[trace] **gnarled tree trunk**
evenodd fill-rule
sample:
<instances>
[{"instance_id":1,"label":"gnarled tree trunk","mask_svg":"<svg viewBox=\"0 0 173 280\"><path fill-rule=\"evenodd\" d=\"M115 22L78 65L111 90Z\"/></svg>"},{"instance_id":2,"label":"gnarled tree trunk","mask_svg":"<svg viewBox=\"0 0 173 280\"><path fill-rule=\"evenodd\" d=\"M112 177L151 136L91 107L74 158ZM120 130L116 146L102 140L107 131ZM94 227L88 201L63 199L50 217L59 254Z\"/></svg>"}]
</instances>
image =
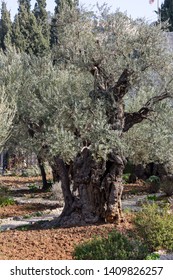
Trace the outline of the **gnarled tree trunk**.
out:
<instances>
[{"instance_id":1,"label":"gnarled tree trunk","mask_svg":"<svg viewBox=\"0 0 173 280\"><path fill-rule=\"evenodd\" d=\"M54 157L54 165L60 177L62 190L65 204L62 214L51 224L54 225L65 225L65 226L90 224L100 222L98 221L114 222L121 221L122 219L121 197L123 189L122 180L122 175L124 167L124 159L114 152L111 153L107 162L104 161L96 162L93 157L89 148L85 147L77 156L73 163L72 170L71 173L63 161L63 160L58 157Z\"/></svg>"}]
</instances>

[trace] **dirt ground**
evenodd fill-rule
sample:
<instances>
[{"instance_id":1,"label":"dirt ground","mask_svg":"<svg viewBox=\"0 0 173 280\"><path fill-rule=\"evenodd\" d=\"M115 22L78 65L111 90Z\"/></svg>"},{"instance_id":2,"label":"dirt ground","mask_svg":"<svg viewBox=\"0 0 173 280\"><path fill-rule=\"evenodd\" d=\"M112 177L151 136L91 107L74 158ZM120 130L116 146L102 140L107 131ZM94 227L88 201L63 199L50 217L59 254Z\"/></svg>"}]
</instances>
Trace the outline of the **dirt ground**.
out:
<instances>
[{"instance_id":1,"label":"dirt ground","mask_svg":"<svg viewBox=\"0 0 173 280\"><path fill-rule=\"evenodd\" d=\"M66 260L73 259L73 254L74 246L84 241L88 240L97 235L104 236L109 232L115 229L115 225L109 224L100 225L81 227L62 228L46 230L28 230L26 231L12 230L0 233L0 259L3 260ZM119 226L118 229L122 231L131 224L126 221L126 223Z\"/></svg>"},{"instance_id":2,"label":"dirt ground","mask_svg":"<svg viewBox=\"0 0 173 280\"><path fill-rule=\"evenodd\" d=\"M86 226L66 228L61 228L44 230L42 229L36 228L32 230L27 229L27 227L22 227L19 231L19 229L5 231L0 233L0 259L3 260L62 260L73 259L73 254L74 246L84 241L92 238L93 236L98 235L104 236L115 228L123 232L124 231L132 226L130 220L130 215L126 213L126 218L124 222L117 226L112 224L103 224ZM34 213L32 212L42 211L46 209L50 209L50 206L36 205L27 204L21 205L15 205L17 204L3 207L0 207L0 217L3 218L11 217L29 214ZM10 177L8 178L0 177L0 182L1 186L9 186L14 185L19 187L19 191L21 185L37 181L38 182L41 178L22 178ZM125 192L129 191L130 186L126 186ZM46 194L48 197L49 193Z\"/></svg>"}]
</instances>

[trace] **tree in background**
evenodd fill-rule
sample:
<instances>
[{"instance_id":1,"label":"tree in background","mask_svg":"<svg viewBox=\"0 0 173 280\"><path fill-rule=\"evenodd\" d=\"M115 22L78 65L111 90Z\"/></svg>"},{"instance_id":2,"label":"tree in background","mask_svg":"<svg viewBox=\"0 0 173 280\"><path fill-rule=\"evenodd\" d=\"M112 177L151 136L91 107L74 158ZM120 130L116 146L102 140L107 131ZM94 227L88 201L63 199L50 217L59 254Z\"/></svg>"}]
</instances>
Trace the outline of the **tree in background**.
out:
<instances>
[{"instance_id":1,"label":"tree in background","mask_svg":"<svg viewBox=\"0 0 173 280\"><path fill-rule=\"evenodd\" d=\"M78 6L79 2L78 0L55 0L56 5L55 6L54 14L51 21L50 36L50 41L51 49L54 45L55 47L58 43L58 26L57 22L59 14L63 8L65 5L65 7L67 6L72 9L73 8Z\"/></svg>"},{"instance_id":2,"label":"tree in background","mask_svg":"<svg viewBox=\"0 0 173 280\"><path fill-rule=\"evenodd\" d=\"M23 7L22 9L23 5L25 7L27 12L29 13L31 9L31 0L18 0L19 5L18 10L19 12L22 12Z\"/></svg>"},{"instance_id":3,"label":"tree in background","mask_svg":"<svg viewBox=\"0 0 173 280\"><path fill-rule=\"evenodd\" d=\"M20 69L21 71L20 64L20 59L17 54L15 56L13 51L8 51L4 54L3 50L0 53L0 62L1 60L0 69L0 75L1 79L0 88L0 149L2 150L6 142L10 137L11 132L12 132L14 120L16 115L17 103L17 98L19 91L19 86L18 79L20 79Z\"/></svg>"},{"instance_id":4,"label":"tree in background","mask_svg":"<svg viewBox=\"0 0 173 280\"><path fill-rule=\"evenodd\" d=\"M44 36L42 27L41 23L39 26L37 20L34 14L30 9L30 2L29 0L27 1L19 0L19 4L18 13L15 17L13 24L13 43L16 48L20 51L23 51L29 54L42 55L44 55L47 51L49 47L48 44L48 39Z\"/></svg>"},{"instance_id":5,"label":"tree in background","mask_svg":"<svg viewBox=\"0 0 173 280\"><path fill-rule=\"evenodd\" d=\"M10 131L12 130L12 126L15 115L16 109L14 99L10 104L8 96L2 88L1 86L0 101L0 140L0 150L1 152L7 140L10 136Z\"/></svg>"},{"instance_id":6,"label":"tree in background","mask_svg":"<svg viewBox=\"0 0 173 280\"><path fill-rule=\"evenodd\" d=\"M170 26L169 27L169 31L171 31L172 33L173 29L173 1L171 0L165 0L163 4L161 4L161 7L159 12L161 15L161 21L163 21L163 22L168 20Z\"/></svg>"},{"instance_id":7,"label":"tree in background","mask_svg":"<svg viewBox=\"0 0 173 280\"><path fill-rule=\"evenodd\" d=\"M46 10L46 0L37 0L35 4L33 12L37 20L37 23L41 30L41 32L44 38L45 42L45 47L46 45L47 42L47 49L46 47L47 52L49 50L50 40L50 24L48 20L48 12Z\"/></svg>"},{"instance_id":8,"label":"tree in background","mask_svg":"<svg viewBox=\"0 0 173 280\"><path fill-rule=\"evenodd\" d=\"M4 51L11 45L12 27L12 21L11 23L10 13L7 9L6 3L3 0L2 2L1 7L1 11L0 28L0 48Z\"/></svg>"},{"instance_id":9,"label":"tree in background","mask_svg":"<svg viewBox=\"0 0 173 280\"><path fill-rule=\"evenodd\" d=\"M77 0L55 0L56 5L55 8L55 14L61 13L60 12L60 11L64 6L64 5L66 6L67 4L70 8L77 7L79 3L79 1Z\"/></svg>"}]
</instances>

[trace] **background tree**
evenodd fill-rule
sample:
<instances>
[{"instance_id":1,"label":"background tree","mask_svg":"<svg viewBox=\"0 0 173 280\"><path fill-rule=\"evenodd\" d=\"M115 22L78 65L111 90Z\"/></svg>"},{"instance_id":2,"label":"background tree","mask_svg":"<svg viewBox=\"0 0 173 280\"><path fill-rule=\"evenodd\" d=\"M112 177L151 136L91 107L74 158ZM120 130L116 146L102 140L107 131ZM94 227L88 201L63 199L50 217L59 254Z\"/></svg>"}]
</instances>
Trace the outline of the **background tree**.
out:
<instances>
[{"instance_id":1,"label":"background tree","mask_svg":"<svg viewBox=\"0 0 173 280\"><path fill-rule=\"evenodd\" d=\"M11 45L12 27L11 16L10 18L10 13L7 9L6 3L3 0L2 2L1 7L1 11L0 28L0 48L4 51Z\"/></svg>"},{"instance_id":2,"label":"background tree","mask_svg":"<svg viewBox=\"0 0 173 280\"><path fill-rule=\"evenodd\" d=\"M13 43L15 46L19 51L23 51L29 54L42 55L47 51L49 47L48 44L48 38L44 37L43 32L42 26L37 24L37 20L33 12L31 11L30 6L30 0L26 1L20 0L19 2L18 13L15 17L13 24Z\"/></svg>"},{"instance_id":3,"label":"background tree","mask_svg":"<svg viewBox=\"0 0 173 280\"><path fill-rule=\"evenodd\" d=\"M58 43L58 25L57 23L59 15L61 11L61 9L65 9L63 8L67 6L71 9L78 6L79 2L78 0L55 0L55 4L54 14L51 21L50 36L50 43L51 47L56 46Z\"/></svg>"},{"instance_id":4,"label":"background tree","mask_svg":"<svg viewBox=\"0 0 173 280\"><path fill-rule=\"evenodd\" d=\"M169 24L170 24L169 28L169 32L170 30L172 33L173 29L173 1L171 0L165 0L164 3L161 4L161 7L159 12L161 15L161 21L163 21L163 22L168 20Z\"/></svg>"},{"instance_id":5,"label":"background tree","mask_svg":"<svg viewBox=\"0 0 173 280\"><path fill-rule=\"evenodd\" d=\"M0 75L1 79L0 88L0 139L0 149L2 150L6 142L10 137L11 131L12 133L14 119L16 115L18 90L19 90L18 78L20 78L20 59L16 54L15 56L13 51L8 50L5 55L3 51L0 52L0 62L1 60L0 69Z\"/></svg>"},{"instance_id":6,"label":"background tree","mask_svg":"<svg viewBox=\"0 0 173 280\"><path fill-rule=\"evenodd\" d=\"M18 10L20 12L24 11L23 10L23 5L28 13L29 13L31 9L31 0L18 0L19 5Z\"/></svg>"},{"instance_id":7,"label":"background tree","mask_svg":"<svg viewBox=\"0 0 173 280\"><path fill-rule=\"evenodd\" d=\"M35 4L33 12L37 20L37 23L41 30L41 32L44 38L45 42L45 45L47 42L47 49L46 47L47 52L49 50L50 38L50 25L48 19L48 12L46 10L46 0L37 0Z\"/></svg>"},{"instance_id":8,"label":"background tree","mask_svg":"<svg viewBox=\"0 0 173 280\"><path fill-rule=\"evenodd\" d=\"M4 89L3 90L1 86L0 103L0 127L1 131L0 138L0 150L1 152L9 136L12 126L15 114L15 105L14 101L10 105L9 102L8 97L5 92Z\"/></svg>"}]
</instances>

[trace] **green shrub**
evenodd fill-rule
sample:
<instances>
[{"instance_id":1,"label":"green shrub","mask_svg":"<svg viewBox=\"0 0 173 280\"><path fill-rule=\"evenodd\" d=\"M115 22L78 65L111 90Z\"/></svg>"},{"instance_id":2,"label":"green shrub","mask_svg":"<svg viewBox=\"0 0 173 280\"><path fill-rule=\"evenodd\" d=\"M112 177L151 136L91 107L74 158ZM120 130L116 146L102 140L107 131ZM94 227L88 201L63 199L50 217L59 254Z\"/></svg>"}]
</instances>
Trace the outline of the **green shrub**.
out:
<instances>
[{"instance_id":1,"label":"green shrub","mask_svg":"<svg viewBox=\"0 0 173 280\"><path fill-rule=\"evenodd\" d=\"M33 166L29 168L27 168L22 170L22 172L21 176L24 177L31 177L40 176L40 170L38 166Z\"/></svg>"},{"instance_id":2,"label":"green shrub","mask_svg":"<svg viewBox=\"0 0 173 280\"><path fill-rule=\"evenodd\" d=\"M128 183L129 181L130 173L126 173L124 174L123 174L122 178L124 183Z\"/></svg>"},{"instance_id":3,"label":"green shrub","mask_svg":"<svg viewBox=\"0 0 173 280\"><path fill-rule=\"evenodd\" d=\"M16 230L23 231L25 231L30 230L31 226L30 224L26 225L25 225L17 227Z\"/></svg>"},{"instance_id":4,"label":"green shrub","mask_svg":"<svg viewBox=\"0 0 173 280\"><path fill-rule=\"evenodd\" d=\"M11 198L10 198L8 193L9 193L7 188L2 186L0 188L0 207L11 205L15 203L15 201Z\"/></svg>"},{"instance_id":5,"label":"green shrub","mask_svg":"<svg viewBox=\"0 0 173 280\"><path fill-rule=\"evenodd\" d=\"M156 201L157 199L156 195L148 195L147 198L147 200L152 201Z\"/></svg>"},{"instance_id":6,"label":"green shrub","mask_svg":"<svg viewBox=\"0 0 173 280\"><path fill-rule=\"evenodd\" d=\"M97 237L96 237L90 241L85 242L85 243L77 245L74 250L74 259L81 260L124 260L143 259L148 255L148 251L146 247L140 241L133 239L131 239L120 233L115 231L112 231L108 236L107 238Z\"/></svg>"},{"instance_id":7,"label":"green shrub","mask_svg":"<svg viewBox=\"0 0 173 280\"><path fill-rule=\"evenodd\" d=\"M43 212L39 211L35 213L34 212L34 216L39 217L43 216Z\"/></svg>"},{"instance_id":8,"label":"green shrub","mask_svg":"<svg viewBox=\"0 0 173 280\"><path fill-rule=\"evenodd\" d=\"M157 204L153 202L152 204L147 204L143 206L142 211L138 212L135 217L134 222L135 223L138 235L143 239L144 243L148 245L149 249L153 251L160 249L173 250L173 216L169 211L169 207L164 205L161 209Z\"/></svg>"},{"instance_id":9,"label":"green shrub","mask_svg":"<svg viewBox=\"0 0 173 280\"><path fill-rule=\"evenodd\" d=\"M40 187L34 184L33 185L29 185L28 188L31 189L29 190L34 192L40 189Z\"/></svg>"},{"instance_id":10,"label":"green shrub","mask_svg":"<svg viewBox=\"0 0 173 280\"><path fill-rule=\"evenodd\" d=\"M38 212L34 212L30 214L26 215L23 216L24 219L29 219L33 217L39 217L43 216L43 212L39 211Z\"/></svg>"},{"instance_id":11,"label":"green shrub","mask_svg":"<svg viewBox=\"0 0 173 280\"><path fill-rule=\"evenodd\" d=\"M160 257L161 256L157 253L152 253L148 255L147 256L145 259L146 260L158 260Z\"/></svg>"},{"instance_id":12,"label":"green shrub","mask_svg":"<svg viewBox=\"0 0 173 280\"><path fill-rule=\"evenodd\" d=\"M12 198L8 197L0 197L0 207L2 207L15 204L15 202Z\"/></svg>"}]
</instances>

